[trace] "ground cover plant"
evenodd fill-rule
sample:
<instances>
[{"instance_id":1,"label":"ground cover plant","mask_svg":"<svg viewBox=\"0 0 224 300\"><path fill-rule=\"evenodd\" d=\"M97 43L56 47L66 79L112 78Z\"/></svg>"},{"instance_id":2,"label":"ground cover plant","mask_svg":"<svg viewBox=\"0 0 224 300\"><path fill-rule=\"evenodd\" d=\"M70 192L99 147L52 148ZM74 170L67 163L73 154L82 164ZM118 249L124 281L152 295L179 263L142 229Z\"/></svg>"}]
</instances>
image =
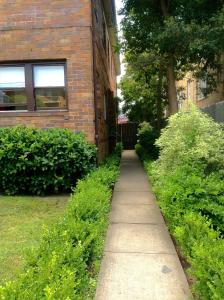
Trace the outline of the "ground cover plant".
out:
<instances>
[{"instance_id":1,"label":"ground cover plant","mask_svg":"<svg viewBox=\"0 0 224 300\"><path fill-rule=\"evenodd\" d=\"M75 134L71 131L67 129L62 129L54 128L45 130L41 129L30 128L23 126L18 126L9 128L0 128L0 192L11 195L18 194L28 194L39 195L55 193L71 192L71 187L75 185L75 182L89 172L95 166L96 154L96 150L95 146L88 143L83 134Z\"/></svg>"},{"instance_id":2,"label":"ground cover plant","mask_svg":"<svg viewBox=\"0 0 224 300\"><path fill-rule=\"evenodd\" d=\"M25 252L30 250L30 248L37 249L41 238L41 233L44 226L48 226L55 223L63 214L68 201L69 195L66 196L37 197L23 196L0 196L0 273L0 282L13 279L22 268L24 263L24 258Z\"/></svg>"},{"instance_id":3,"label":"ground cover plant","mask_svg":"<svg viewBox=\"0 0 224 300\"><path fill-rule=\"evenodd\" d=\"M193 291L195 299L224 299L224 241L223 237L224 231L224 139L224 133L221 125L215 123L212 119L192 106L188 111L183 111L171 117L167 127L162 130L162 134L155 144L160 148L160 155L158 160L152 163L147 161L145 164L149 176L153 183L154 189L159 201L160 206L166 219L170 231L175 238L182 254L190 264L189 273L193 281Z\"/></svg>"},{"instance_id":4,"label":"ground cover plant","mask_svg":"<svg viewBox=\"0 0 224 300\"><path fill-rule=\"evenodd\" d=\"M0 299L34 300L45 299L75 299L86 300L94 298L97 276L103 251L104 240L108 222L108 217L110 206L110 201L112 194L112 188L118 175L119 164L120 156L116 154L107 159L105 163L93 171L83 179L79 180L67 208L63 218L54 226L47 229L42 238L39 248L27 257L24 270L15 280L0 287Z\"/></svg>"}]
</instances>

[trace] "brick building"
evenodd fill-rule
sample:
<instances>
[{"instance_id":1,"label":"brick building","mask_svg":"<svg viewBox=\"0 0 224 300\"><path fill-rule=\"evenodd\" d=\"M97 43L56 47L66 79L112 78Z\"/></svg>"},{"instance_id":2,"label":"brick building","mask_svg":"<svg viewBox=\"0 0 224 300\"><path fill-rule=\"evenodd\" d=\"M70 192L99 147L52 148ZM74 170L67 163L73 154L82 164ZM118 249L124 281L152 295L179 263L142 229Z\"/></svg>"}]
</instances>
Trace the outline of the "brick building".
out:
<instances>
[{"instance_id":1,"label":"brick building","mask_svg":"<svg viewBox=\"0 0 224 300\"><path fill-rule=\"evenodd\" d=\"M2 0L0 10L0 126L10 126L21 124L46 128L55 127L68 128L75 132L84 131L89 141L97 144L100 158L104 157L113 146L115 141L116 115L116 102L114 98L116 94L116 77L120 71L119 56L114 50L117 42L115 5L113 0L57 0L45 1L35 0L31 1L25 0Z\"/></svg>"},{"instance_id":2,"label":"brick building","mask_svg":"<svg viewBox=\"0 0 224 300\"><path fill-rule=\"evenodd\" d=\"M212 93L207 93L207 82L203 80L198 80L193 77L191 73L187 73L185 77L181 80L177 82L178 98L180 107L186 107L192 102L203 111L212 116L215 121L220 122L224 122L224 85L223 76L219 75L219 78L217 78L217 88Z\"/></svg>"}]
</instances>

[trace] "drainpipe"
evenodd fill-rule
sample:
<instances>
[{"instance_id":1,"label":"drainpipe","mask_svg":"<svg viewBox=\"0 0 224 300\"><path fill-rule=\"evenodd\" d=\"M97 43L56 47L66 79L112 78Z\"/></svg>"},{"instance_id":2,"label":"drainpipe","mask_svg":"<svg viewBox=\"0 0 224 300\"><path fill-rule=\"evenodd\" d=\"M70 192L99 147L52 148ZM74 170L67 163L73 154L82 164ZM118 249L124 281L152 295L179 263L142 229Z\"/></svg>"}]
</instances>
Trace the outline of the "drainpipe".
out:
<instances>
[{"instance_id":1,"label":"drainpipe","mask_svg":"<svg viewBox=\"0 0 224 300\"><path fill-rule=\"evenodd\" d=\"M91 0L91 6L92 24L91 29L92 33L92 37L93 63L93 75L94 93L94 101L95 119L95 143L98 150L99 142L99 136L98 121L98 117L97 98L97 87L96 68L96 36L94 20L94 0ZM97 162L98 160L98 154L97 156Z\"/></svg>"}]
</instances>

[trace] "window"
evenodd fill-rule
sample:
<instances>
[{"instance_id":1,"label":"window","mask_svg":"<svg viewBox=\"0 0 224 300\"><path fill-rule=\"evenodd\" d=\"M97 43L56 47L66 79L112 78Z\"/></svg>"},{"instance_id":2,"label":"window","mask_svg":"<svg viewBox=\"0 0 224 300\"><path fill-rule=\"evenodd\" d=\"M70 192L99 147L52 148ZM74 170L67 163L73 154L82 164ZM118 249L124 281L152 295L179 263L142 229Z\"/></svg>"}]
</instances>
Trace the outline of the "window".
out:
<instances>
[{"instance_id":1,"label":"window","mask_svg":"<svg viewBox=\"0 0 224 300\"><path fill-rule=\"evenodd\" d=\"M102 40L103 46L106 52L107 46L107 35L106 22L103 16L103 22L102 26L103 26Z\"/></svg>"},{"instance_id":2,"label":"window","mask_svg":"<svg viewBox=\"0 0 224 300\"><path fill-rule=\"evenodd\" d=\"M97 24L99 22L99 18L97 9L98 8L94 7L94 11L95 17Z\"/></svg>"},{"instance_id":3,"label":"window","mask_svg":"<svg viewBox=\"0 0 224 300\"><path fill-rule=\"evenodd\" d=\"M104 97L104 120L107 121L107 95L105 92Z\"/></svg>"},{"instance_id":4,"label":"window","mask_svg":"<svg viewBox=\"0 0 224 300\"><path fill-rule=\"evenodd\" d=\"M191 80L188 80L187 83L187 98L188 100L192 100L192 89Z\"/></svg>"},{"instance_id":5,"label":"window","mask_svg":"<svg viewBox=\"0 0 224 300\"><path fill-rule=\"evenodd\" d=\"M27 110L27 98L25 88L25 68L23 67L1 67L0 70L0 109L3 110Z\"/></svg>"},{"instance_id":6,"label":"window","mask_svg":"<svg viewBox=\"0 0 224 300\"><path fill-rule=\"evenodd\" d=\"M65 108L65 87L64 70L64 66L34 66L33 73L34 71L34 93L36 101L36 109L42 109L57 108L61 107Z\"/></svg>"},{"instance_id":7,"label":"window","mask_svg":"<svg viewBox=\"0 0 224 300\"><path fill-rule=\"evenodd\" d=\"M65 63L56 62L58 63L25 63L22 65L7 65L9 66L0 65L0 111L10 111L14 110L25 111L46 110L57 109L66 109L65 73Z\"/></svg>"},{"instance_id":8,"label":"window","mask_svg":"<svg viewBox=\"0 0 224 300\"><path fill-rule=\"evenodd\" d=\"M197 85L197 99L200 100L204 99L206 95L206 92L207 84L206 80L199 79Z\"/></svg>"}]
</instances>

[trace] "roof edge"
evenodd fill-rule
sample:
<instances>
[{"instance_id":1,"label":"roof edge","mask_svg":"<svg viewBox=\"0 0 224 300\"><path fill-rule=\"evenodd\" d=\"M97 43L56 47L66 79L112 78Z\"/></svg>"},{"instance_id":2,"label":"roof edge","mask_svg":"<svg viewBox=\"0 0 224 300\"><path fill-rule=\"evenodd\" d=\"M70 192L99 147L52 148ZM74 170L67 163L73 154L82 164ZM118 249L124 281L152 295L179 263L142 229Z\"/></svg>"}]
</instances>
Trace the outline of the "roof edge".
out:
<instances>
[{"instance_id":1,"label":"roof edge","mask_svg":"<svg viewBox=\"0 0 224 300\"><path fill-rule=\"evenodd\" d=\"M117 49L118 41L117 24L116 9L115 0L103 0L104 10L105 8L105 14L107 22L108 27L108 31L110 38L112 46L115 49ZM114 52L115 64L116 72L117 76L121 74L121 68L120 57L120 53L115 50Z\"/></svg>"}]
</instances>

